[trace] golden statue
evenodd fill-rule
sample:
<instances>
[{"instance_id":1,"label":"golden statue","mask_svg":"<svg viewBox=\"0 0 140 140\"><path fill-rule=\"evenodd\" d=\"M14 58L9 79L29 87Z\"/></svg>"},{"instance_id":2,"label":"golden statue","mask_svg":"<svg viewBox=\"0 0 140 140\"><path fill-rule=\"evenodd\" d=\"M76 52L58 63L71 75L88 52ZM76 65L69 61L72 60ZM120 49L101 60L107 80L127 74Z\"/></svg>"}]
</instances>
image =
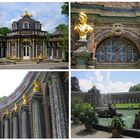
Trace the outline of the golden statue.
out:
<instances>
[{"instance_id":1,"label":"golden statue","mask_svg":"<svg viewBox=\"0 0 140 140\"><path fill-rule=\"evenodd\" d=\"M87 15L85 13L81 12L79 14L78 23L75 25L74 30L74 31L79 33L79 39L82 40L84 39L85 41L87 36L88 31L90 34L93 30L93 28L89 25L87 25Z\"/></svg>"},{"instance_id":2,"label":"golden statue","mask_svg":"<svg viewBox=\"0 0 140 140\"><path fill-rule=\"evenodd\" d=\"M9 110L7 108L6 113L7 117L9 114Z\"/></svg>"},{"instance_id":3,"label":"golden statue","mask_svg":"<svg viewBox=\"0 0 140 140\"><path fill-rule=\"evenodd\" d=\"M23 100L23 105L26 105L27 104L27 100L25 95L24 94L22 98Z\"/></svg>"},{"instance_id":4,"label":"golden statue","mask_svg":"<svg viewBox=\"0 0 140 140\"><path fill-rule=\"evenodd\" d=\"M33 83L34 85L33 91L35 92L39 92L39 88L40 90L38 81L35 80Z\"/></svg>"},{"instance_id":5,"label":"golden statue","mask_svg":"<svg viewBox=\"0 0 140 140\"><path fill-rule=\"evenodd\" d=\"M17 108L18 108L16 103L14 106L14 112L17 112Z\"/></svg>"},{"instance_id":6,"label":"golden statue","mask_svg":"<svg viewBox=\"0 0 140 140\"><path fill-rule=\"evenodd\" d=\"M25 13L20 17L32 17L32 14L29 14L27 10L25 10Z\"/></svg>"}]
</instances>

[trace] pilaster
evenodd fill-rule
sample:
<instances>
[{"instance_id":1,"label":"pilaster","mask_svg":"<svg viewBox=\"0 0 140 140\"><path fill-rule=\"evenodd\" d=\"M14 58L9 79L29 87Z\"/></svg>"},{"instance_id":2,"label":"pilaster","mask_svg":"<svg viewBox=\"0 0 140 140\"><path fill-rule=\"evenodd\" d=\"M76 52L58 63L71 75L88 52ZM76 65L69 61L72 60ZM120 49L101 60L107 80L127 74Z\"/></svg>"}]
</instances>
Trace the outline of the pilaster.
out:
<instances>
[{"instance_id":1,"label":"pilaster","mask_svg":"<svg viewBox=\"0 0 140 140\"><path fill-rule=\"evenodd\" d=\"M33 120L33 124L34 138L42 138L43 136L43 125L42 127L43 124L42 122L43 118L42 120L43 115L42 117L41 106L42 108L41 104L42 98L42 94L40 93L35 93L32 98L32 106Z\"/></svg>"},{"instance_id":2,"label":"pilaster","mask_svg":"<svg viewBox=\"0 0 140 140\"><path fill-rule=\"evenodd\" d=\"M62 81L61 81L59 73L55 72L56 73L52 73L51 78L51 82L49 84L50 99L51 109L52 120L53 138L67 138L68 136L68 121L66 108L65 103L65 99L63 98L65 98L64 94L65 96L65 92L64 90Z\"/></svg>"}]
</instances>

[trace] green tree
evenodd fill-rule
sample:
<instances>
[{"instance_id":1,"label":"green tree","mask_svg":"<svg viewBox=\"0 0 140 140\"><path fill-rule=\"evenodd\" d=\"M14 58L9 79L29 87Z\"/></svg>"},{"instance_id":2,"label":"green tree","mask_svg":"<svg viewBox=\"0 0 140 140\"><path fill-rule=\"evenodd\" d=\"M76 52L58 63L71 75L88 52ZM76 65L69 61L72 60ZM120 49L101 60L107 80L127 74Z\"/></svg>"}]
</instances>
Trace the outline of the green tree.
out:
<instances>
[{"instance_id":1,"label":"green tree","mask_svg":"<svg viewBox=\"0 0 140 140\"><path fill-rule=\"evenodd\" d=\"M6 97L7 96L2 96L1 98L0 96L0 101L4 100Z\"/></svg>"},{"instance_id":2,"label":"green tree","mask_svg":"<svg viewBox=\"0 0 140 140\"><path fill-rule=\"evenodd\" d=\"M140 91L140 84L136 84L136 85L130 87L129 92Z\"/></svg>"},{"instance_id":3,"label":"green tree","mask_svg":"<svg viewBox=\"0 0 140 140\"><path fill-rule=\"evenodd\" d=\"M0 34L2 34L4 36L8 35L6 34L8 33L12 32L10 31L12 30L6 27L2 27L1 29L0 27Z\"/></svg>"},{"instance_id":4,"label":"green tree","mask_svg":"<svg viewBox=\"0 0 140 140\"><path fill-rule=\"evenodd\" d=\"M65 14L67 18L69 15L69 4L70 3L66 2L61 6L62 11L61 12L64 16Z\"/></svg>"},{"instance_id":5,"label":"green tree","mask_svg":"<svg viewBox=\"0 0 140 140\"><path fill-rule=\"evenodd\" d=\"M55 28L56 30L57 31L61 34L60 39L60 43L59 43L61 50L62 48L63 56L62 57L63 61L68 61L68 45L69 47L68 42L68 25L62 24L59 25Z\"/></svg>"}]
</instances>

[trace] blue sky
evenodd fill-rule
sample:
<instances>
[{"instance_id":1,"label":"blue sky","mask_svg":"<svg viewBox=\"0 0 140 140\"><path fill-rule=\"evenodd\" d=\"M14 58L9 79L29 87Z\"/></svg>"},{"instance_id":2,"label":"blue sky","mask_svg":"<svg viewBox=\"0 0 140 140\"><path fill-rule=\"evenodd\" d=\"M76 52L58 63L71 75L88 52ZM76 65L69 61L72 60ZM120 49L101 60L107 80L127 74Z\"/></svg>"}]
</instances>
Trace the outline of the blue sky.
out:
<instances>
[{"instance_id":1,"label":"blue sky","mask_svg":"<svg viewBox=\"0 0 140 140\"><path fill-rule=\"evenodd\" d=\"M61 7L63 4L63 2L14 2L10 3L10 2L3 3L4 2L0 3L0 11L1 9L0 16L0 27L4 27L5 26L11 28L11 25L13 21L16 21L20 19L22 14L23 14L25 10L28 10L33 16L32 18L36 19L34 20L39 20L42 24L43 31L44 30L46 30L50 32L54 32L56 26L63 23L66 23L66 18L65 16L61 14Z\"/></svg>"},{"instance_id":2,"label":"blue sky","mask_svg":"<svg viewBox=\"0 0 140 140\"><path fill-rule=\"evenodd\" d=\"M135 85L136 84L140 83L140 71L98 71L90 72L92 71L85 72L87 71L82 71L76 72L78 71L73 71L71 74L71 76L76 76L79 80L80 86L82 91L87 91L94 85L98 86L97 87L101 92L102 93L106 93L123 92L127 92L131 86Z\"/></svg>"}]
</instances>

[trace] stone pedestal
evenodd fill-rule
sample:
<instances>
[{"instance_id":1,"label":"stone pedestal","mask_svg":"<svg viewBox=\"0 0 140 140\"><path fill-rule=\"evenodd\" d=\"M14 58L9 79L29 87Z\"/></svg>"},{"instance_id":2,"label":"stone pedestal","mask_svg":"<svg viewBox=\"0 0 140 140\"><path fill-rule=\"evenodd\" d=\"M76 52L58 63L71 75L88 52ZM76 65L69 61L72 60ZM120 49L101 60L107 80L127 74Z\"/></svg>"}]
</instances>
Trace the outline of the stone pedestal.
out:
<instances>
[{"instance_id":1,"label":"stone pedestal","mask_svg":"<svg viewBox=\"0 0 140 140\"><path fill-rule=\"evenodd\" d=\"M77 50L73 52L72 61L72 62L75 66L76 69L86 69L90 67L88 67L89 65L93 66L92 63L93 63L92 61L92 57L93 53L88 51L87 46L88 41L84 39L82 40L78 40L77 42L78 48Z\"/></svg>"},{"instance_id":2,"label":"stone pedestal","mask_svg":"<svg viewBox=\"0 0 140 140\"><path fill-rule=\"evenodd\" d=\"M33 97L32 101L33 99L32 103L32 107L33 119L33 124L34 138L42 138L43 136L43 130L42 123L43 125L42 120L43 115L42 117L41 106L42 94L40 93L34 93Z\"/></svg>"},{"instance_id":3,"label":"stone pedestal","mask_svg":"<svg viewBox=\"0 0 140 140\"><path fill-rule=\"evenodd\" d=\"M92 53L90 52L73 52L73 58L72 58L75 64L75 68L78 69L87 69L92 60Z\"/></svg>"},{"instance_id":4,"label":"stone pedestal","mask_svg":"<svg viewBox=\"0 0 140 140\"><path fill-rule=\"evenodd\" d=\"M84 39L83 40L79 40L77 41L78 47L79 48L75 51L82 52L87 52L87 45L88 41Z\"/></svg>"}]
</instances>

